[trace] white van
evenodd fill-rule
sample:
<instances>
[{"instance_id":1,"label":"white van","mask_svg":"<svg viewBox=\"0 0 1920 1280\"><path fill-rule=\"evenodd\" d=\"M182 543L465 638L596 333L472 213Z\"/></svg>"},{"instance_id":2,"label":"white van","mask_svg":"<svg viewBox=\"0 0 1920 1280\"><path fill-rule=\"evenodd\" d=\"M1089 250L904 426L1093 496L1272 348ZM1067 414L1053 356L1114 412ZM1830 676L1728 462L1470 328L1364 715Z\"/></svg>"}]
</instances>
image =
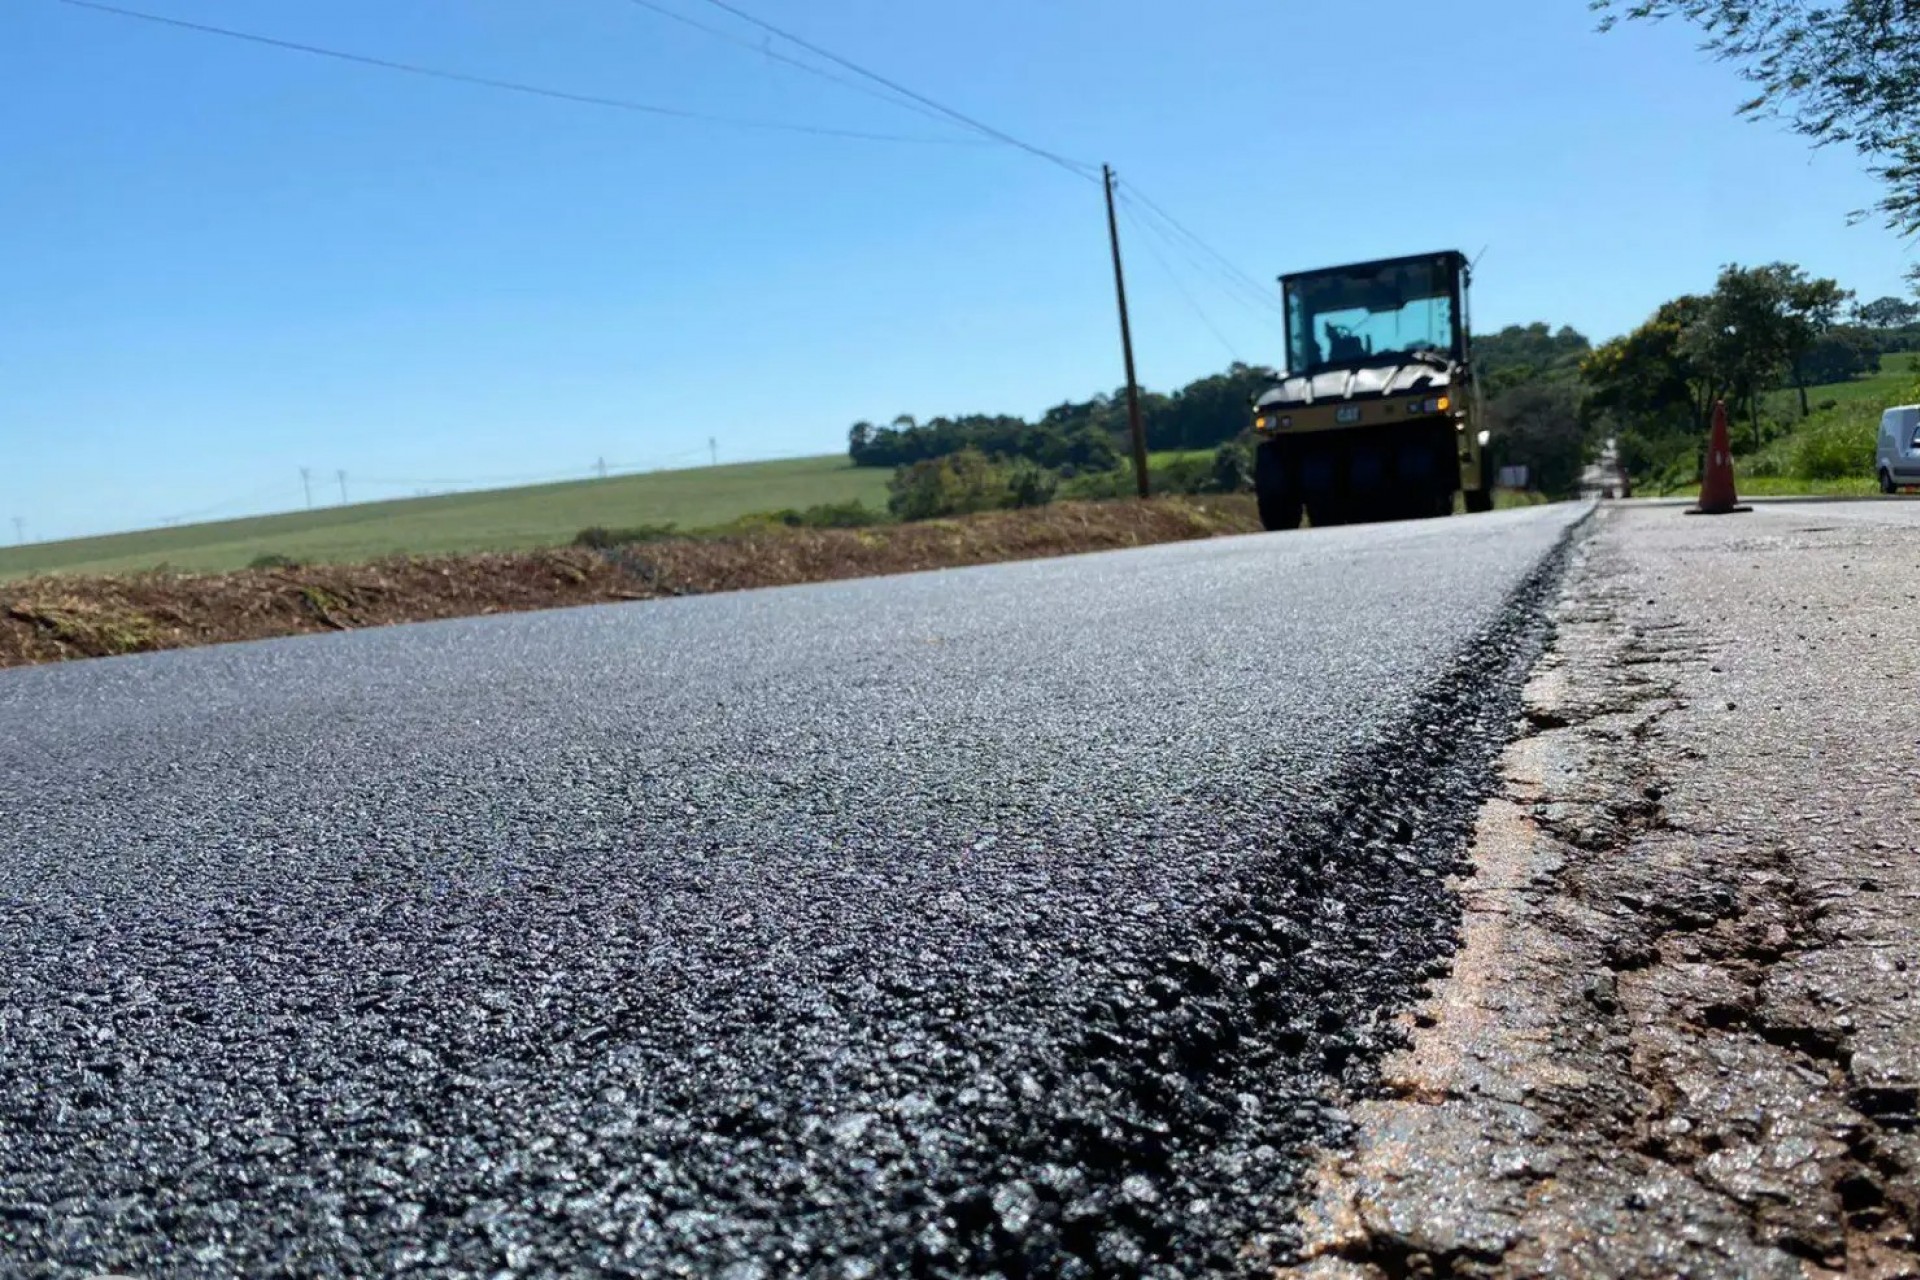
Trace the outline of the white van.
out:
<instances>
[{"instance_id":1,"label":"white van","mask_svg":"<svg viewBox=\"0 0 1920 1280\"><path fill-rule=\"evenodd\" d=\"M1881 492L1890 494L1909 487L1920 487L1920 406L1906 406L1888 409L1882 419L1876 455L1876 469Z\"/></svg>"}]
</instances>

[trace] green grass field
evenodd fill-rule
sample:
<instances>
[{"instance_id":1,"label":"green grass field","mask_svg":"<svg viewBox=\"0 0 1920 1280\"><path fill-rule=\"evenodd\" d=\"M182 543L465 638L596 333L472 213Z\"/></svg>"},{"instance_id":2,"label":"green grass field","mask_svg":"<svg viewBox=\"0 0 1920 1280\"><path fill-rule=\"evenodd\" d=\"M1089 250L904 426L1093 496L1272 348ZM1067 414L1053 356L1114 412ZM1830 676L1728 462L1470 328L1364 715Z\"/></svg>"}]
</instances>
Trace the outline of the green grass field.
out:
<instances>
[{"instance_id":1,"label":"green grass field","mask_svg":"<svg viewBox=\"0 0 1920 1280\"><path fill-rule=\"evenodd\" d=\"M1873 408L1876 416L1904 393L1912 391L1916 377L1920 379L1920 353L1897 353L1881 357L1881 369L1879 375L1851 382L1825 385L1809 389L1809 398L1815 406L1830 400L1840 407L1867 405ZM1789 391L1773 394L1775 408L1797 414L1798 402L1797 393Z\"/></svg>"},{"instance_id":2,"label":"green grass field","mask_svg":"<svg viewBox=\"0 0 1920 1280\"><path fill-rule=\"evenodd\" d=\"M564 544L584 527L671 524L688 530L725 524L749 513L856 500L884 510L889 472L881 468L856 469L841 455L651 473L600 480L322 508L315 510L0 549L0 578L50 572L119 573L165 566L178 570L215 571L244 567L262 555L275 554L306 562L363 561L397 553L428 554L521 549Z\"/></svg>"},{"instance_id":3,"label":"green grass field","mask_svg":"<svg viewBox=\"0 0 1920 1280\"><path fill-rule=\"evenodd\" d=\"M360 504L0 549L0 579L45 573L121 573L161 567L187 571L219 571L245 567L261 556L276 555L307 563L364 561L394 554L448 554L525 549L565 544L584 528L672 524L685 532L713 528L754 513L857 500L884 512L890 471L884 468L855 468L841 455L658 472L608 479ZM1155 468L1179 458L1211 459L1211 451L1152 454Z\"/></svg>"},{"instance_id":4,"label":"green grass field","mask_svg":"<svg viewBox=\"0 0 1920 1280\"><path fill-rule=\"evenodd\" d=\"M1736 459L1736 475L1755 494L1782 493L1841 494L1877 492L1874 461L1879 423L1886 407L1912 401L1920 375L1920 357L1907 353L1884 356L1878 376L1809 389L1809 399L1815 410L1811 417L1800 420L1797 396L1775 397L1769 414L1789 431L1749 457Z\"/></svg>"}]
</instances>

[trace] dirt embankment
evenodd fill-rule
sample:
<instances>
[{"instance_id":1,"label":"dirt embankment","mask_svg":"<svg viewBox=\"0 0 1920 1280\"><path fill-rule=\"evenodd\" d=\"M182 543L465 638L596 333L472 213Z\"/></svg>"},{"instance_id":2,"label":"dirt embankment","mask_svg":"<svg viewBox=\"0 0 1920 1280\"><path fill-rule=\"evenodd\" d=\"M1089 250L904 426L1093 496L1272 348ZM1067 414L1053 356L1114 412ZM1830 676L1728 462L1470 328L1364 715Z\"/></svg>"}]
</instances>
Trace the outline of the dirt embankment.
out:
<instances>
[{"instance_id":1,"label":"dirt embankment","mask_svg":"<svg viewBox=\"0 0 1920 1280\"><path fill-rule=\"evenodd\" d=\"M361 565L317 565L197 575L154 573L115 577L43 577L0 584L0 667L429 620L814 582L1095 551L1256 531L1259 525L1251 496L1078 504L857 530L782 530L712 539L670 539L599 551L569 548L523 553L392 559Z\"/></svg>"}]
</instances>

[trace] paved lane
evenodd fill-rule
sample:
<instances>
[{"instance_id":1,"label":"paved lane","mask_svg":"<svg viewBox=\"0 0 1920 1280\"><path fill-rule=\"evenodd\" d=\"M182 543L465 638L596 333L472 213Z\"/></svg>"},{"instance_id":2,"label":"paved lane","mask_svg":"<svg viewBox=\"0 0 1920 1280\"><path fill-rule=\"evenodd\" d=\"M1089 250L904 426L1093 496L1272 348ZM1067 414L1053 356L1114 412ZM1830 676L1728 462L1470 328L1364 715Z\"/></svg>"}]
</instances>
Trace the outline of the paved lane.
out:
<instances>
[{"instance_id":1,"label":"paved lane","mask_svg":"<svg viewBox=\"0 0 1920 1280\"><path fill-rule=\"evenodd\" d=\"M1458 854L1463 793L1511 716L1511 687L1528 655L1524 595L1582 510L1553 508L1447 521L1256 538L846 584L442 624L0 673L0 1274L57 1275L94 1267L143 1275L494 1274L1123 1274L1251 1267L1285 1245L1299 1143L1328 1132L1327 1100L1390 1035L1376 1019L1450 949L1440 875Z\"/></svg>"}]
</instances>

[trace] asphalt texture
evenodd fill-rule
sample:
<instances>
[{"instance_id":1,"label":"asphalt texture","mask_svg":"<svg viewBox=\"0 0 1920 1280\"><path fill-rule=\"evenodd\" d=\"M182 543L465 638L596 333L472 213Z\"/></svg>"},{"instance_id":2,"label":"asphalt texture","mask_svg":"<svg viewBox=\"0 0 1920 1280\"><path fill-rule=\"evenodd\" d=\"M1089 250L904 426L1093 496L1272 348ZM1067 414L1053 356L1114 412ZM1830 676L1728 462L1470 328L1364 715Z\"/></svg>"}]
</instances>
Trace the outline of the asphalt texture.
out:
<instances>
[{"instance_id":1,"label":"asphalt texture","mask_svg":"<svg viewBox=\"0 0 1920 1280\"><path fill-rule=\"evenodd\" d=\"M1319 1168L1322 1202L1309 1212L1308 1264L1293 1280L1362 1280L1461 1275L1500 1280L1548 1276L1904 1280L1920 1277L1920 899L1920 702L1908 695L1920 642L1920 499L1758 503L1752 513L1697 518L1665 503L1606 502L1574 558L1556 614L1556 634L1526 693L1528 731L1503 754L1501 794L1483 809L1455 970L1416 1013L1415 1047L1383 1062L1381 1096L1354 1105L1355 1140Z\"/></svg>"},{"instance_id":2,"label":"asphalt texture","mask_svg":"<svg viewBox=\"0 0 1920 1280\"><path fill-rule=\"evenodd\" d=\"M1445 967L1459 908L1446 891L1541 637L1540 609L1584 507L1555 507L1438 521L1278 535L822 586L421 626L0 672L0 1275L552 1275L1178 1275L1255 1272L1290 1254L1304 1147L1341 1137L1339 1108L1398 1034L1387 1019Z\"/></svg>"}]
</instances>

